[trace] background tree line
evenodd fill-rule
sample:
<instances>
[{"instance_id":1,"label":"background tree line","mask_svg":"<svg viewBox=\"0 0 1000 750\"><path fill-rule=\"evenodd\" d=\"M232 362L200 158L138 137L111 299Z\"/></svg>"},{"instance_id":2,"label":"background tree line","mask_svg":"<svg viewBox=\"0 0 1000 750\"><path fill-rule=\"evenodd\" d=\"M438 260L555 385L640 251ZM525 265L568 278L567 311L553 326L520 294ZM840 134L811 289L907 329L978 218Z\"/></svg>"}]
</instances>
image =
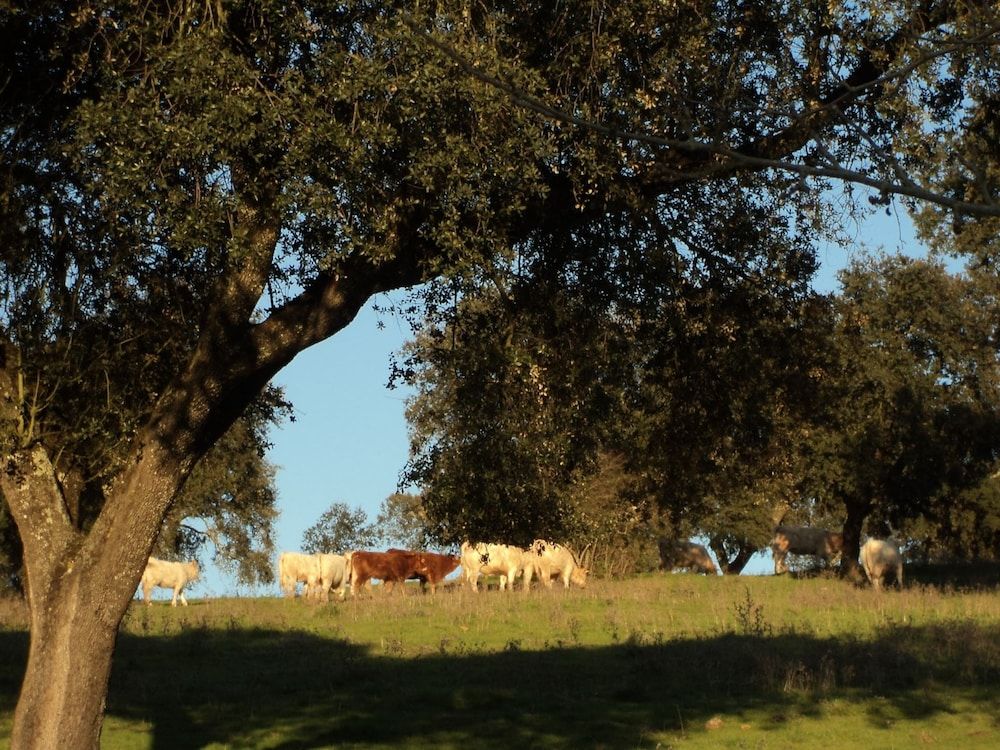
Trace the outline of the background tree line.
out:
<instances>
[{"instance_id":1,"label":"background tree line","mask_svg":"<svg viewBox=\"0 0 1000 750\"><path fill-rule=\"evenodd\" d=\"M422 331L398 369L418 389L409 409L414 447L406 478L423 487L422 500L434 538L454 544L465 538L501 539L523 545L539 534L569 541L608 574L651 568L656 536L706 537L726 572L739 572L754 552L765 547L777 519L842 528L856 547L864 530L875 536L897 535L916 558L996 558L1000 552L1000 516L996 502L1000 413L996 277L990 269L950 274L940 261L873 255L854 261L841 275L842 291L834 295L816 295L804 284L766 290L759 279L730 287L677 283L677 301L664 294L663 307L643 310L636 295L607 305L590 281L574 299L562 287L557 295L516 291L518 278L510 276L511 291L460 296L447 324ZM767 268L766 278L790 278L777 269ZM669 312L683 304L683 319ZM759 235L748 246L764 247Z\"/></svg>"}]
</instances>

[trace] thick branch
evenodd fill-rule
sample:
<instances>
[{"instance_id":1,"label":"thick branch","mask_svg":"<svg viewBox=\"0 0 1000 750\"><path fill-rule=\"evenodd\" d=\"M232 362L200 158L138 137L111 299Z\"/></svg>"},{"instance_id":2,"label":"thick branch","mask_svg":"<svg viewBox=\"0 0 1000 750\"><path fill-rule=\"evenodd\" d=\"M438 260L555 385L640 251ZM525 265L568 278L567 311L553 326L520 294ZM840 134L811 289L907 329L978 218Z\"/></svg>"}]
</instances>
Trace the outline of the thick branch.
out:
<instances>
[{"instance_id":1,"label":"thick branch","mask_svg":"<svg viewBox=\"0 0 1000 750\"><path fill-rule=\"evenodd\" d=\"M816 139L817 128L829 124L852 103L884 86L889 81L906 77L919 67L971 44L997 45L998 29L991 27L974 39L960 39L931 51L900 67L889 69L879 68L868 55L838 88L820 104L794 116L791 124L779 132L766 135L750 143L734 146L715 140L702 141L673 139L648 133L625 130L583 118L549 105L497 76L490 74L467 59L451 46L435 38L411 22L410 27L418 37L453 61L464 73L504 93L514 105L534 112L548 119L601 134L611 139L654 146L663 151L638 179L646 192L656 193L695 180L724 177L741 170L775 169L807 177L821 177L865 185L885 194L898 194L939 205L959 213L977 216L1000 216L1000 203L992 201L974 203L953 198L906 177L893 181L836 165L818 165L786 159ZM914 34L945 21L946 4L933 17L922 11L916 14L912 24L879 47L886 51L897 49Z\"/></svg>"}]
</instances>

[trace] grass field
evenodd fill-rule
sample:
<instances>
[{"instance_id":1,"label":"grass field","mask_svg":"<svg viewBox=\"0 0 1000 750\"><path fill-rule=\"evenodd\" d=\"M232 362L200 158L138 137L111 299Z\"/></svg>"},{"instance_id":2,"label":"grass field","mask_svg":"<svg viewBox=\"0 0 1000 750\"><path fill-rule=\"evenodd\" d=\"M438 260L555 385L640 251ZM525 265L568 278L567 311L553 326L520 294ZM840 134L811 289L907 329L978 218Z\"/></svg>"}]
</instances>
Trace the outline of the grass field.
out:
<instances>
[{"instance_id":1,"label":"grass field","mask_svg":"<svg viewBox=\"0 0 1000 750\"><path fill-rule=\"evenodd\" d=\"M194 600L188 608L133 606L123 624L112 675L103 740L104 748L451 748L1000 748L1000 591L995 585L965 592L925 586L880 594L834 579L732 578L668 575L621 581L595 581L586 589L502 593L451 590L431 595L379 595L325 605L275 599ZM19 602L0 602L0 745L6 742L27 649L26 614Z\"/></svg>"}]
</instances>

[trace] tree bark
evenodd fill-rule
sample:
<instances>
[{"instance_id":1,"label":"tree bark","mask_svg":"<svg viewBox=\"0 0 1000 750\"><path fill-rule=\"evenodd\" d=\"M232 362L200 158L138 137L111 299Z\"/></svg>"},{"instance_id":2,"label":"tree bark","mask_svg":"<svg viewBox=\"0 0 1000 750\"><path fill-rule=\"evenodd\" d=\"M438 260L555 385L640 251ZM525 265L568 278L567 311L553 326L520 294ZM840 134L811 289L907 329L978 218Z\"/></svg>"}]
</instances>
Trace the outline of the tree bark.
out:
<instances>
[{"instance_id":1,"label":"tree bark","mask_svg":"<svg viewBox=\"0 0 1000 750\"><path fill-rule=\"evenodd\" d=\"M860 552L861 533L864 522L871 510L871 503L865 502L846 504L847 514L842 531L843 535L843 547L841 555L840 573L842 577L854 580L860 579L861 574L858 561Z\"/></svg>"},{"instance_id":2,"label":"tree bark","mask_svg":"<svg viewBox=\"0 0 1000 750\"><path fill-rule=\"evenodd\" d=\"M720 541L709 539L709 546L715 554L719 563L720 569L723 575L739 575L748 563L756 551L756 549L742 545L736 555L730 560L727 555L725 547Z\"/></svg>"},{"instance_id":3,"label":"tree bark","mask_svg":"<svg viewBox=\"0 0 1000 750\"><path fill-rule=\"evenodd\" d=\"M756 551L755 549L742 546L734 558L726 563L723 570L723 575L739 575L748 563Z\"/></svg>"},{"instance_id":4,"label":"tree bark","mask_svg":"<svg viewBox=\"0 0 1000 750\"><path fill-rule=\"evenodd\" d=\"M85 535L76 529L45 448L36 445L8 456L0 482L23 541L31 635L28 662L14 718L11 746L17 750L40 748L81 749L98 748L112 659L119 623L127 610L167 508L187 473L168 452L148 444L109 499L95 525Z\"/></svg>"},{"instance_id":5,"label":"tree bark","mask_svg":"<svg viewBox=\"0 0 1000 750\"><path fill-rule=\"evenodd\" d=\"M79 593L86 584L81 573L73 573L39 610L39 604L32 605L32 625L28 664L15 713L11 747L18 750L52 748L94 748L99 746L106 696L117 629L85 605L87 599Z\"/></svg>"}]
</instances>

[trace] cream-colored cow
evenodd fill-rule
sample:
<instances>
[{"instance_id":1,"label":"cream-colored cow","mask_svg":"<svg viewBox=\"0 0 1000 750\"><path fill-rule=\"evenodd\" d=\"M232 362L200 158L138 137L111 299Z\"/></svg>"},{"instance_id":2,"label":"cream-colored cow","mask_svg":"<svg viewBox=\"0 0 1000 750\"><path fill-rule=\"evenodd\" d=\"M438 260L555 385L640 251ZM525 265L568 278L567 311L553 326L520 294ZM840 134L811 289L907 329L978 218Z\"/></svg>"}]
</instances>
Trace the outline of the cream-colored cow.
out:
<instances>
[{"instance_id":1,"label":"cream-colored cow","mask_svg":"<svg viewBox=\"0 0 1000 750\"><path fill-rule=\"evenodd\" d=\"M278 568L280 585L285 597L294 597L297 583L301 582L305 584L304 597L319 596L319 587L321 578L320 559L317 555L294 552L284 552L280 555Z\"/></svg>"},{"instance_id":2,"label":"cream-colored cow","mask_svg":"<svg viewBox=\"0 0 1000 750\"><path fill-rule=\"evenodd\" d=\"M880 591L887 581L894 582L898 588L902 589L903 583L903 560L897 545L893 541L870 538L866 541L861 550L860 557L863 568L868 579L876 591Z\"/></svg>"},{"instance_id":3,"label":"cream-colored cow","mask_svg":"<svg viewBox=\"0 0 1000 750\"><path fill-rule=\"evenodd\" d=\"M572 552L565 546L542 539L536 539L529 549L532 554L525 559L524 569L525 583L526 587L530 581L532 573L535 573L546 587L551 587L554 577L562 580L564 587L568 589L571 583L581 587L585 587L588 573L587 569L580 566Z\"/></svg>"},{"instance_id":4,"label":"cream-colored cow","mask_svg":"<svg viewBox=\"0 0 1000 750\"><path fill-rule=\"evenodd\" d=\"M514 579L523 570L528 551L515 546L491 543L471 543L467 541L462 543L460 557L464 575L473 591L478 591L478 580L481 575L498 575L500 579L500 591L508 587L513 591ZM530 574L525 575L525 590L530 584Z\"/></svg>"},{"instance_id":5,"label":"cream-colored cow","mask_svg":"<svg viewBox=\"0 0 1000 750\"><path fill-rule=\"evenodd\" d=\"M317 594L324 601L328 601L331 588L336 589L341 600L345 599L350 581L350 560L353 553L349 552L343 555L322 553L317 555L319 562L319 581Z\"/></svg>"},{"instance_id":6,"label":"cream-colored cow","mask_svg":"<svg viewBox=\"0 0 1000 750\"><path fill-rule=\"evenodd\" d=\"M147 606L151 604L151 592L154 587L171 588L173 592L171 606L176 606L179 597L183 606L187 606L187 602L182 589L190 582L198 578L200 573L199 565L196 561L178 562L165 561L150 556L141 579L143 599Z\"/></svg>"}]
</instances>

